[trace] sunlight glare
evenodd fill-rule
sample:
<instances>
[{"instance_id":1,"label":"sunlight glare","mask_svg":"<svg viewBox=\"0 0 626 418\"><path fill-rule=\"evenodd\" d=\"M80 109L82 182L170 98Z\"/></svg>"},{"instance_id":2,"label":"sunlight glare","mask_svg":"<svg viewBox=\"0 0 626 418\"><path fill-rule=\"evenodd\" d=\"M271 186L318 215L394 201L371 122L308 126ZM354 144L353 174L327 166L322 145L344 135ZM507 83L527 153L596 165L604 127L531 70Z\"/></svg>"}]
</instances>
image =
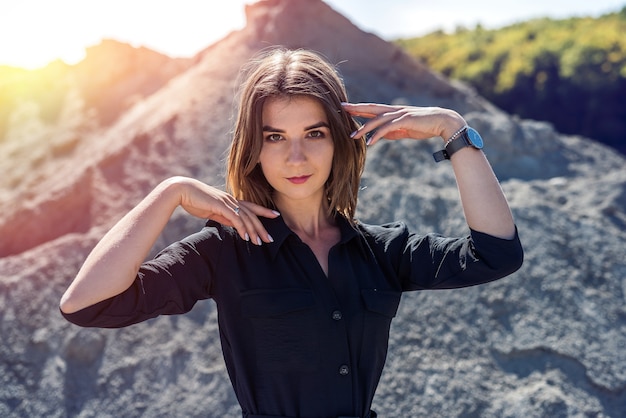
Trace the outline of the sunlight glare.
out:
<instances>
[{"instance_id":1,"label":"sunlight glare","mask_svg":"<svg viewBox=\"0 0 626 418\"><path fill-rule=\"evenodd\" d=\"M233 0L226 2L222 0L185 0L156 2L149 0L94 0L90 1L74 0L21 0L0 7L0 65L8 65L31 69L40 68L55 60L60 59L68 64L75 64L84 58L86 48L99 44L102 39L111 39L130 44L135 47L143 46L173 57L190 57L234 30L242 28L245 24L244 4L253 0Z\"/></svg>"},{"instance_id":2,"label":"sunlight glare","mask_svg":"<svg viewBox=\"0 0 626 418\"><path fill-rule=\"evenodd\" d=\"M21 34L14 37L13 42L9 45L3 46L2 61L0 65L7 65L16 66L27 69L35 69L43 67L53 61L60 60L68 64L72 65L82 60L85 55L85 48L72 42L65 42L62 40L39 38L38 34Z\"/></svg>"}]
</instances>

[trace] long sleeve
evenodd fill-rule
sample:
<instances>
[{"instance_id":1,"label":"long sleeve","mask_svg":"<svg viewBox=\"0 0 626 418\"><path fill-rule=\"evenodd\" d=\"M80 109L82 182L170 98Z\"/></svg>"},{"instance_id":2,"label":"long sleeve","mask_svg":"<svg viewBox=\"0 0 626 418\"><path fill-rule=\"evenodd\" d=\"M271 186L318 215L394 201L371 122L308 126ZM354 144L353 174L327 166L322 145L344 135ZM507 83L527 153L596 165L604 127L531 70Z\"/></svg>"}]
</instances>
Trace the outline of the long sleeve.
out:
<instances>
[{"instance_id":1,"label":"long sleeve","mask_svg":"<svg viewBox=\"0 0 626 418\"><path fill-rule=\"evenodd\" d=\"M404 291L428 289L446 289L472 286L496 280L506 276L519 269L523 261L523 249L517 231L513 239L508 240L471 230L469 236L461 238L449 238L434 234L421 235L411 234L405 224L399 222L380 226L366 226L364 229L378 260L398 277Z\"/></svg>"},{"instance_id":2,"label":"long sleeve","mask_svg":"<svg viewBox=\"0 0 626 418\"><path fill-rule=\"evenodd\" d=\"M140 322L161 315L168 315L186 313L193 307L198 300L209 298L215 263L219 260L220 242L219 232L214 228L206 228L201 231L169 246L162 251L152 260L143 263L133 284L122 293L76 312L69 314L61 313L70 322L85 327L119 328Z\"/></svg>"}]
</instances>

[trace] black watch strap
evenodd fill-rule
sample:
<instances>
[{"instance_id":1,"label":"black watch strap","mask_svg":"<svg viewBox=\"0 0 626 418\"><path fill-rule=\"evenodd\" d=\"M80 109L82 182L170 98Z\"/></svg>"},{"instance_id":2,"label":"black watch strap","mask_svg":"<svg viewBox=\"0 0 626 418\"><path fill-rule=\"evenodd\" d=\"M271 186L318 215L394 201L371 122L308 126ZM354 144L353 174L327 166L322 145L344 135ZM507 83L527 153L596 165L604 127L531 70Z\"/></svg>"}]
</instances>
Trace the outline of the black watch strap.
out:
<instances>
[{"instance_id":1,"label":"black watch strap","mask_svg":"<svg viewBox=\"0 0 626 418\"><path fill-rule=\"evenodd\" d=\"M466 135L467 130L464 130L457 138L449 142L445 147L445 151L449 158L455 153L463 148L472 146L472 144L469 140Z\"/></svg>"},{"instance_id":2,"label":"black watch strap","mask_svg":"<svg viewBox=\"0 0 626 418\"><path fill-rule=\"evenodd\" d=\"M449 159L458 151L467 147L472 147L479 150L483 148L483 140L479 133L474 129L466 125L450 137L450 138L446 143L443 150L438 151L433 154L435 161L438 162Z\"/></svg>"},{"instance_id":3,"label":"black watch strap","mask_svg":"<svg viewBox=\"0 0 626 418\"><path fill-rule=\"evenodd\" d=\"M440 162L449 159L449 156L445 149L433 153L433 155L435 162L439 163Z\"/></svg>"},{"instance_id":4,"label":"black watch strap","mask_svg":"<svg viewBox=\"0 0 626 418\"><path fill-rule=\"evenodd\" d=\"M437 163L442 161L447 160L458 150L470 145L464 135L468 129L468 125L465 125L451 136L446 143L443 149L432 154L434 158Z\"/></svg>"}]
</instances>

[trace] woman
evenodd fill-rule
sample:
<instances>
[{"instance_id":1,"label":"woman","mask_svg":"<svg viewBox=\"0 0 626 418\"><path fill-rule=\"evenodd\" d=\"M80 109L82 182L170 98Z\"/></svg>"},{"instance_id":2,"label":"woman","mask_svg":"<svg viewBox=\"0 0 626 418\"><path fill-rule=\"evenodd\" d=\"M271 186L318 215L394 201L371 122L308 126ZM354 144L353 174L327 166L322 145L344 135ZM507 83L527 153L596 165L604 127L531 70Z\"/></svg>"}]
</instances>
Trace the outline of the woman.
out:
<instances>
[{"instance_id":1,"label":"woman","mask_svg":"<svg viewBox=\"0 0 626 418\"><path fill-rule=\"evenodd\" d=\"M245 417L375 417L370 405L385 362L391 318L395 316L402 291L462 287L488 282L512 273L522 264L522 250L509 207L498 182L480 148L479 138L458 113L447 109L348 103L344 87L334 68L313 52L282 50L268 52L247 70L241 92L239 112L228 160L227 193L193 179L178 177L165 180L110 230L92 252L61 300L61 311L67 319L81 326L122 327L164 314L177 314L189 311L197 300L211 298L216 301L222 348L229 376ZM457 239L410 233L404 224L366 225L354 219L359 181L365 161L366 135L370 146L383 139L443 137L450 140L440 157L451 159L471 236ZM205 229L167 247L153 260L142 263L173 212L179 205L193 216L209 219ZM356 125L355 116L369 119L361 126Z\"/></svg>"}]
</instances>

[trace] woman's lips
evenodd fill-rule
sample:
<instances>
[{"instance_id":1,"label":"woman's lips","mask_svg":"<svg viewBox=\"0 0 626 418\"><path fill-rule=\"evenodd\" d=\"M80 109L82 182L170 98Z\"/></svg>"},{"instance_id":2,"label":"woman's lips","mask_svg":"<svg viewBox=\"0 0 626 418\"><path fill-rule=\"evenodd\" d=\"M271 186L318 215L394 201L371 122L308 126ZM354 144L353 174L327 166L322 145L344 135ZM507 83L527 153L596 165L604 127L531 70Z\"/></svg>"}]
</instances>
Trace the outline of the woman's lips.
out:
<instances>
[{"instance_id":1,"label":"woman's lips","mask_svg":"<svg viewBox=\"0 0 626 418\"><path fill-rule=\"evenodd\" d=\"M295 184L301 184L306 182L310 176L311 175L306 175L304 176L300 176L287 178L287 180Z\"/></svg>"}]
</instances>

